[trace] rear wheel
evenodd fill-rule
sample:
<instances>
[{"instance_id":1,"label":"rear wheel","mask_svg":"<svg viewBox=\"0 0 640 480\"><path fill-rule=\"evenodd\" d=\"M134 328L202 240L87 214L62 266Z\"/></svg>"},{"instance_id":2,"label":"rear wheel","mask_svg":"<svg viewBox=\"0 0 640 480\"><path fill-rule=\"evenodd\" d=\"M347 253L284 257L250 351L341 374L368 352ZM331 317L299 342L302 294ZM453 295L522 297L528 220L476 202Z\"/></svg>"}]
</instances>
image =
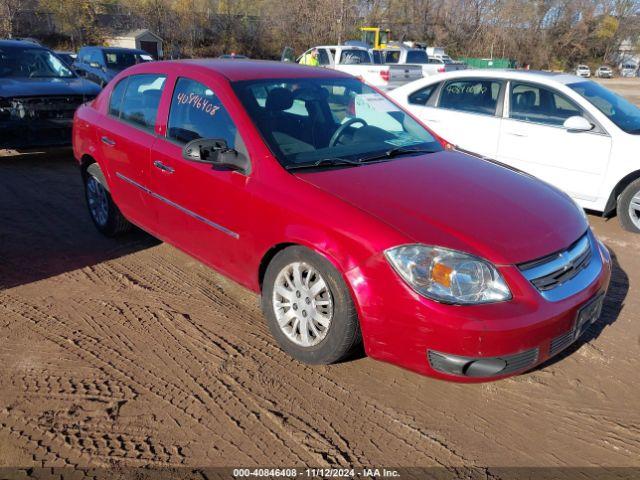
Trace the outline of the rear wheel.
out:
<instances>
[{"instance_id":1,"label":"rear wheel","mask_svg":"<svg viewBox=\"0 0 640 480\"><path fill-rule=\"evenodd\" d=\"M97 229L106 236L112 237L126 232L131 229L131 225L122 214L113 200L109 192L95 175L88 172L84 173L85 193L87 204L91 218Z\"/></svg>"},{"instance_id":2,"label":"rear wheel","mask_svg":"<svg viewBox=\"0 0 640 480\"><path fill-rule=\"evenodd\" d=\"M627 186L620 196L618 197L617 212L620 222L625 230L636 233L640 233L640 179L637 179Z\"/></svg>"},{"instance_id":3,"label":"rear wheel","mask_svg":"<svg viewBox=\"0 0 640 480\"><path fill-rule=\"evenodd\" d=\"M283 350L298 360L311 364L328 364L336 362L348 356L361 341L361 337L356 309L347 287L338 271L323 257L303 247L295 246L286 249L277 254L268 266L263 283L262 308L272 334Z\"/></svg>"}]
</instances>

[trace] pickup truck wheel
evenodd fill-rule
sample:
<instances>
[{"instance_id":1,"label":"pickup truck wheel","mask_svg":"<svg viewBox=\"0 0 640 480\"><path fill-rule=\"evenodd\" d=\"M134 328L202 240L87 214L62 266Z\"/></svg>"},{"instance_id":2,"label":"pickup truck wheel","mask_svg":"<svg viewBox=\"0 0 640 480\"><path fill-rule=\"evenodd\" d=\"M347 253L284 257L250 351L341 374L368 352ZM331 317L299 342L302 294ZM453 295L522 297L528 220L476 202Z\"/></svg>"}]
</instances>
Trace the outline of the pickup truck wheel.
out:
<instances>
[{"instance_id":1,"label":"pickup truck wheel","mask_svg":"<svg viewBox=\"0 0 640 480\"><path fill-rule=\"evenodd\" d=\"M90 215L93 222L98 230L106 236L113 237L130 230L131 225L122 214L113 201L110 194L97 177L87 172L84 176L85 190L85 194Z\"/></svg>"},{"instance_id":2,"label":"pickup truck wheel","mask_svg":"<svg viewBox=\"0 0 640 480\"><path fill-rule=\"evenodd\" d=\"M636 233L640 233L640 179L637 179L630 184L629 184L618 198L617 209L617 213L621 224L625 230Z\"/></svg>"},{"instance_id":3,"label":"pickup truck wheel","mask_svg":"<svg viewBox=\"0 0 640 480\"><path fill-rule=\"evenodd\" d=\"M295 246L279 252L272 260L267 268L264 279L262 297L262 308L271 332L282 349L297 360L310 364L330 364L345 358L362 341L356 309L347 287L341 276L331 263L321 256L303 247Z\"/></svg>"}]
</instances>

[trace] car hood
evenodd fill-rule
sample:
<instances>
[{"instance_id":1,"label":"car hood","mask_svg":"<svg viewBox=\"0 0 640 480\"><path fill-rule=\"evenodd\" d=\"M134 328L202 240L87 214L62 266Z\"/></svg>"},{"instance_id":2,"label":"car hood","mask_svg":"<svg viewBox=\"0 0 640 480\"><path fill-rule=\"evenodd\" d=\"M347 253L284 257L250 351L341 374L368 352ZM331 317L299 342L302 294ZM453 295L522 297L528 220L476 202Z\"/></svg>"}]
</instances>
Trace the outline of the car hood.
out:
<instances>
[{"instance_id":1,"label":"car hood","mask_svg":"<svg viewBox=\"0 0 640 480\"><path fill-rule=\"evenodd\" d=\"M439 152L418 156L399 158L386 162L355 167L315 171L298 171L297 177L376 217L407 236L410 241L460 250L480 256L498 264L516 264L536 259L567 247L581 236L589 226L572 200L568 196L549 185L528 175L491 162L457 152Z\"/></svg>"},{"instance_id":2,"label":"car hood","mask_svg":"<svg viewBox=\"0 0 640 480\"><path fill-rule=\"evenodd\" d=\"M72 78L0 78L0 97L40 96L47 95L80 95L95 96L100 92L100 88L94 83L84 79Z\"/></svg>"}]
</instances>

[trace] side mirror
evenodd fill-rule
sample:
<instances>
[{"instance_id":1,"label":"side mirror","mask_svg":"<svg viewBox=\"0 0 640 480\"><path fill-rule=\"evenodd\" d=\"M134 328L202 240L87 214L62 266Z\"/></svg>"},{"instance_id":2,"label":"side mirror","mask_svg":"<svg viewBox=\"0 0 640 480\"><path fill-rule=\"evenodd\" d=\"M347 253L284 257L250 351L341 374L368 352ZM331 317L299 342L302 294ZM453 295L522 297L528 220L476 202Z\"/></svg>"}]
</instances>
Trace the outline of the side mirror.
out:
<instances>
[{"instance_id":1,"label":"side mirror","mask_svg":"<svg viewBox=\"0 0 640 480\"><path fill-rule=\"evenodd\" d=\"M228 147L226 141L222 139L198 139L188 142L183 148L183 158L187 160L205 163L209 163L215 166L225 167L240 171L245 174L249 173L250 167L250 163L247 157L234 149Z\"/></svg>"},{"instance_id":2,"label":"side mirror","mask_svg":"<svg viewBox=\"0 0 640 480\"><path fill-rule=\"evenodd\" d=\"M566 119L563 125L569 132L573 132L577 133L580 132L584 132L593 130L594 125L588 121L588 120L581 116L576 115Z\"/></svg>"}]
</instances>

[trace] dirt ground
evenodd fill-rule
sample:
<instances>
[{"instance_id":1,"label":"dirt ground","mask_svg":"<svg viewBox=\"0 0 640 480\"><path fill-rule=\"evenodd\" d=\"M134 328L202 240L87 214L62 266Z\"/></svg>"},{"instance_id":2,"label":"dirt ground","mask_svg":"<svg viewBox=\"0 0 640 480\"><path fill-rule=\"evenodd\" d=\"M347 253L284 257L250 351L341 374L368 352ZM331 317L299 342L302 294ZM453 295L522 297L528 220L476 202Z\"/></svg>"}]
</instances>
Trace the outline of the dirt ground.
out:
<instances>
[{"instance_id":1,"label":"dirt ground","mask_svg":"<svg viewBox=\"0 0 640 480\"><path fill-rule=\"evenodd\" d=\"M260 314L257 297L180 252L139 231L118 240L105 239L96 232L86 211L79 174L68 154L0 157L0 466L315 466L611 466L640 466L640 320L640 237L622 231L616 219L609 221L590 215L592 226L614 255L615 271L602 316L584 340L545 366L511 379L479 385L462 385L429 379L365 357L329 367L309 367L293 361L276 347ZM640 82L614 79L624 92L640 96Z\"/></svg>"}]
</instances>

